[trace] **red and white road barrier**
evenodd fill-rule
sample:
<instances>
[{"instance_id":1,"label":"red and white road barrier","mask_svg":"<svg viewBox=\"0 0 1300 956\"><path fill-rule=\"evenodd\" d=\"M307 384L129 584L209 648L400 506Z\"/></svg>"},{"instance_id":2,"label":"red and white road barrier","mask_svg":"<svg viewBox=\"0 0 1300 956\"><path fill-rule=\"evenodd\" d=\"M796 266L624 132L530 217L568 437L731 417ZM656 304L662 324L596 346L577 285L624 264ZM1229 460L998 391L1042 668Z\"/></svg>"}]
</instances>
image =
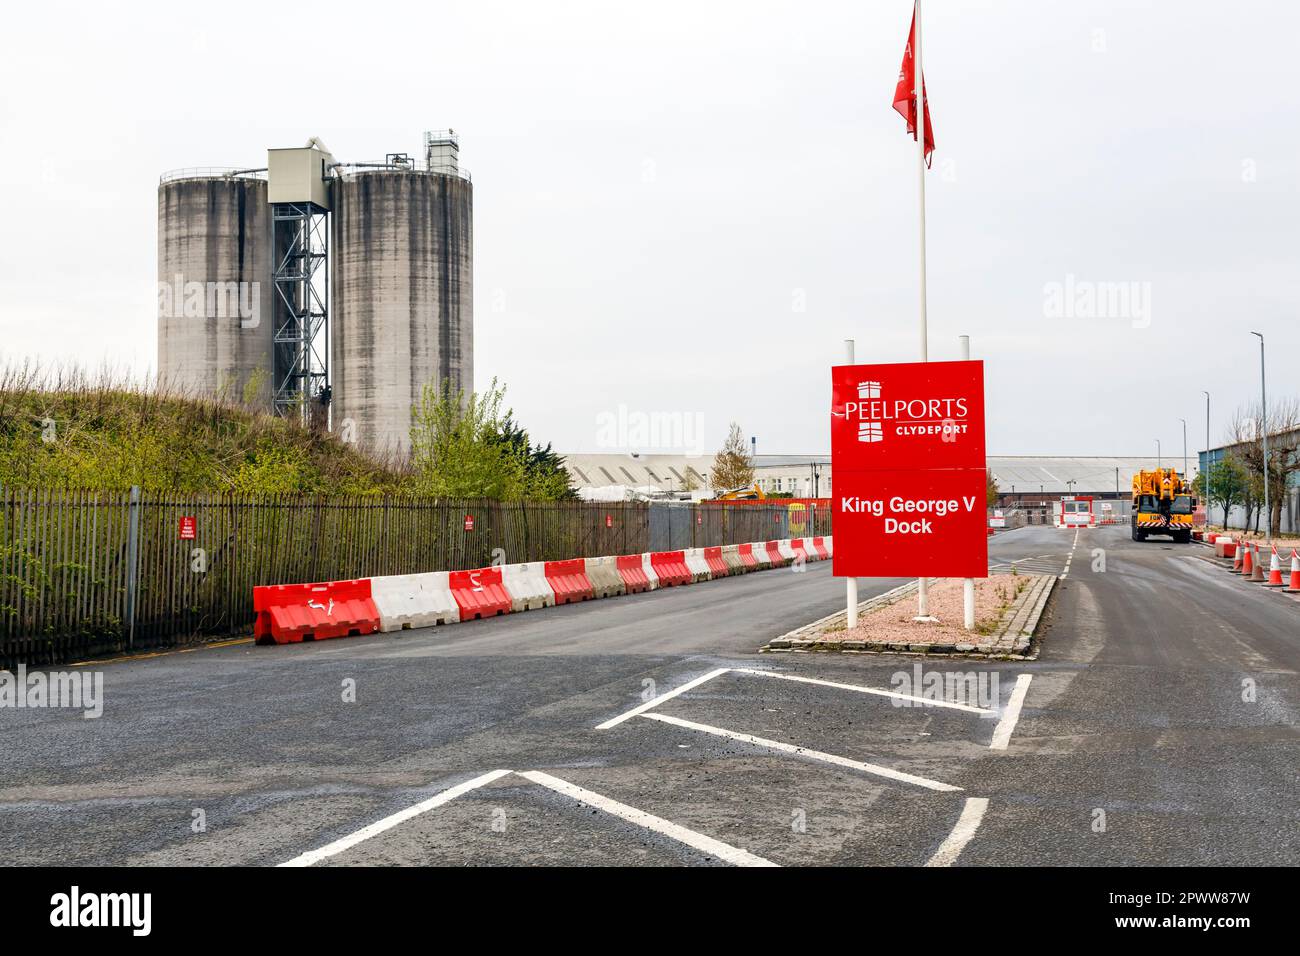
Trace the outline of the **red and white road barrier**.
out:
<instances>
[{"instance_id":1,"label":"red and white road barrier","mask_svg":"<svg viewBox=\"0 0 1300 956\"><path fill-rule=\"evenodd\" d=\"M556 604L565 604L592 599L595 595L591 581L587 577L584 559L569 559L571 560L545 562L545 575L555 594Z\"/></svg>"},{"instance_id":2,"label":"red and white road barrier","mask_svg":"<svg viewBox=\"0 0 1300 956\"><path fill-rule=\"evenodd\" d=\"M512 599L503 586L502 571L500 566L481 569L449 572L449 583L451 592L460 610L460 621L493 617L512 611Z\"/></svg>"},{"instance_id":3,"label":"red and white road barrier","mask_svg":"<svg viewBox=\"0 0 1300 956\"><path fill-rule=\"evenodd\" d=\"M386 576L370 579L373 599L379 612L382 631L387 632L458 622L460 618L460 610L450 590L448 571L419 574Z\"/></svg>"},{"instance_id":4,"label":"red and white road barrier","mask_svg":"<svg viewBox=\"0 0 1300 956\"><path fill-rule=\"evenodd\" d=\"M686 568L690 571L692 582L710 580L713 576L712 571L706 559L702 548L695 548L684 551Z\"/></svg>"},{"instance_id":5,"label":"red and white road barrier","mask_svg":"<svg viewBox=\"0 0 1300 956\"><path fill-rule=\"evenodd\" d=\"M553 606L556 602L555 593L546 577L544 563L540 562L510 564L502 566L502 584L511 598L511 611L516 612Z\"/></svg>"},{"instance_id":6,"label":"red and white road barrier","mask_svg":"<svg viewBox=\"0 0 1300 956\"><path fill-rule=\"evenodd\" d=\"M380 614L373 600L370 578L347 581L255 587L253 597L255 614L254 637L260 641L272 640L276 643L293 643L374 633L380 629Z\"/></svg>"},{"instance_id":7,"label":"red and white road barrier","mask_svg":"<svg viewBox=\"0 0 1300 956\"><path fill-rule=\"evenodd\" d=\"M508 565L451 572L444 571L309 584L254 587L254 635L258 642L290 643L443 625L627 593L636 593L785 565L800 557L805 561L825 560L833 555L833 538L819 538L771 541L676 551Z\"/></svg>"}]
</instances>

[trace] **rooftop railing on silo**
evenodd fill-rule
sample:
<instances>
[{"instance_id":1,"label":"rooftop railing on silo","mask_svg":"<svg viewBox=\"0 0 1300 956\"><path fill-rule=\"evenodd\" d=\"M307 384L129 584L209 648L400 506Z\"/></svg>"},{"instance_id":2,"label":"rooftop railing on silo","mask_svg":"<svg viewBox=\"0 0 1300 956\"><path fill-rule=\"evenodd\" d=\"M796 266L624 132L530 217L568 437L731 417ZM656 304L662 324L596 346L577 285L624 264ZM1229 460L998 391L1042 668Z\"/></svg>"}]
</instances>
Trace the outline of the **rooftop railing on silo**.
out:
<instances>
[{"instance_id":1,"label":"rooftop railing on silo","mask_svg":"<svg viewBox=\"0 0 1300 956\"><path fill-rule=\"evenodd\" d=\"M267 179L267 168L211 167L187 167L164 172L160 177L160 183L191 179L207 179L234 178Z\"/></svg>"}]
</instances>

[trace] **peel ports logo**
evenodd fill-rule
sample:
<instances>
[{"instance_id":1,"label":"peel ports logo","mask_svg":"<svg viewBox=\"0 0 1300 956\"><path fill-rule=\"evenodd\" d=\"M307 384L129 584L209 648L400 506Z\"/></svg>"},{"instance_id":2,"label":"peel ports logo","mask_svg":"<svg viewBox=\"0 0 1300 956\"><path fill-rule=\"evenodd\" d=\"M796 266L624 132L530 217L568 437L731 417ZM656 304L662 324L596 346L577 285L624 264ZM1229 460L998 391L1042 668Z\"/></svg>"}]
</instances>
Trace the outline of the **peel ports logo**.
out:
<instances>
[{"instance_id":1,"label":"peel ports logo","mask_svg":"<svg viewBox=\"0 0 1300 956\"><path fill-rule=\"evenodd\" d=\"M844 418L851 423L856 422L858 443L881 443L888 435L909 436L938 436L945 442L955 442L957 437L966 433L969 427L967 402L965 398L899 398L892 401L882 397L882 384L878 381L862 381L857 384L857 401L844 402Z\"/></svg>"}]
</instances>

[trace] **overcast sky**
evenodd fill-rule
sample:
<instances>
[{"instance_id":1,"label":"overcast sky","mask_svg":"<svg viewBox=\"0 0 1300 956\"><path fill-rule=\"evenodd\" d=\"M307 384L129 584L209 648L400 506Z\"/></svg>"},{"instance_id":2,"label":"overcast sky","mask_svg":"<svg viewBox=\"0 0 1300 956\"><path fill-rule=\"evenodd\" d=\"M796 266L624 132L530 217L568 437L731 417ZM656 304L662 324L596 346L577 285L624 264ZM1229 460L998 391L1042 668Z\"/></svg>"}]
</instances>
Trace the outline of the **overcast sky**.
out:
<instances>
[{"instance_id":1,"label":"overcast sky","mask_svg":"<svg viewBox=\"0 0 1300 956\"><path fill-rule=\"evenodd\" d=\"M859 362L917 359L917 155L891 102L911 10L910 1L814 2L287 4L26 4L8 8L0 42L0 350L5 360L28 357L150 369L156 360L156 184L161 171L182 166L264 166L266 147L297 146L318 135L341 160L373 160L393 151L419 152L422 130L455 127L475 185L476 381L500 378L522 423L562 451L601 451L601 413L668 413L703 421L705 450L715 450L732 418L770 454L828 451L829 365L841 360L843 338L856 337ZM930 358L955 358L962 332L986 362L989 452L1000 454L1126 454L1181 453L1183 416L1193 450L1204 445L1204 388L1213 391L1216 444L1231 410L1258 395L1258 329L1268 337L1270 393L1295 396L1300 328L1300 8L1291 3L926 1L924 63L938 149L928 182ZM1139 283L1125 315L1059 315L1066 283Z\"/></svg>"}]
</instances>

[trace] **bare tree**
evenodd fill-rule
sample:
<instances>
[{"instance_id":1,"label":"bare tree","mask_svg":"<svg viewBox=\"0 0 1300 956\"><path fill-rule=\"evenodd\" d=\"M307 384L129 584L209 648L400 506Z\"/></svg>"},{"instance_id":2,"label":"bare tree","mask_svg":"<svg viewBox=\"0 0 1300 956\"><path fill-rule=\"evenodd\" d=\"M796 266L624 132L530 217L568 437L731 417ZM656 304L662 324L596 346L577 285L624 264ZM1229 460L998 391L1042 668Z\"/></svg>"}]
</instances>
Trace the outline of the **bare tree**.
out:
<instances>
[{"instance_id":1,"label":"bare tree","mask_svg":"<svg viewBox=\"0 0 1300 956\"><path fill-rule=\"evenodd\" d=\"M754 480L754 464L738 423L731 423L728 437L721 450L716 454L710 473L711 485L716 492L751 486Z\"/></svg>"},{"instance_id":2,"label":"bare tree","mask_svg":"<svg viewBox=\"0 0 1300 956\"><path fill-rule=\"evenodd\" d=\"M1264 517L1272 534L1279 534L1283 507L1294 477L1300 473L1300 399L1290 398L1271 402L1265 415L1259 403L1239 407L1229 426L1235 442L1234 453L1247 470L1249 487L1247 507L1247 527L1254 504L1262 507L1266 480L1270 514ZM1263 435L1267 435L1268 453L1268 476L1264 475Z\"/></svg>"}]
</instances>

